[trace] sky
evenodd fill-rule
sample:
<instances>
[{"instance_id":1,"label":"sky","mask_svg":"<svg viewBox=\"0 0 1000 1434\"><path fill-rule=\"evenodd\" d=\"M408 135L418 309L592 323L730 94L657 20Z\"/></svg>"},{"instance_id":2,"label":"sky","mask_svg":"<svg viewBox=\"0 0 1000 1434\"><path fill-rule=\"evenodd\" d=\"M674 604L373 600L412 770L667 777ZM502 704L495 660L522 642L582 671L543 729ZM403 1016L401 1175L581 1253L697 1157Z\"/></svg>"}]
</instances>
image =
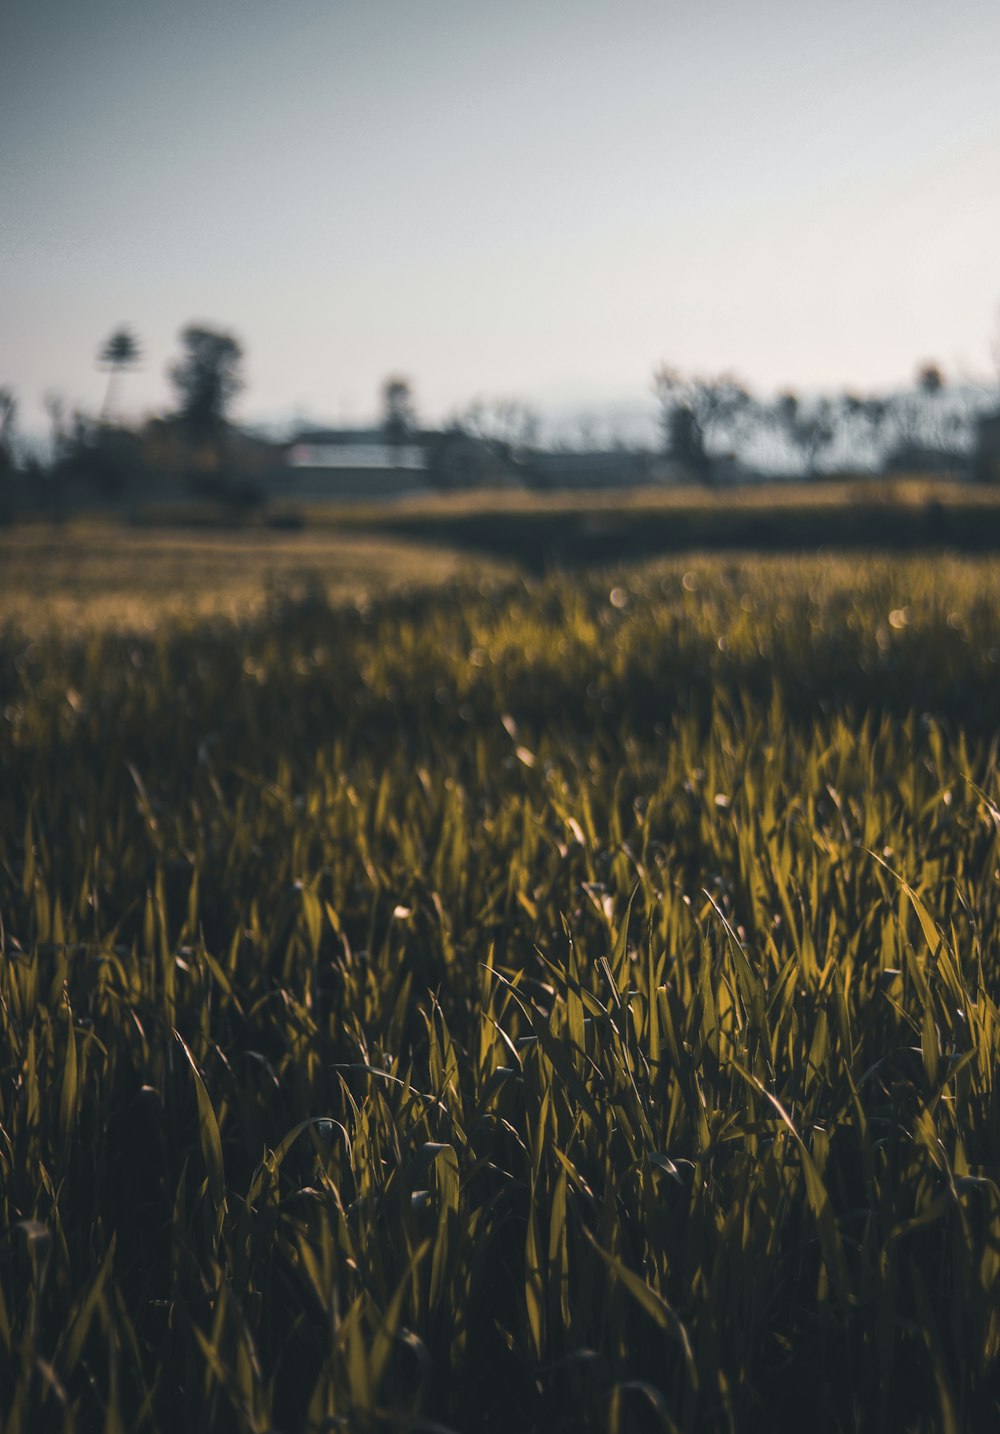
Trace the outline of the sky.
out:
<instances>
[{"instance_id":1,"label":"sky","mask_svg":"<svg viewBox=\"0 0 1000 1434\"><path fill-rule=\"evenodd\" d=\"M18 393L24 427L40 424L45 392L96 413L106 385L95 356L112 329L126 322L142 341L143 365L121 385L122 417L167 410L174 400L166 372L187 322L231 331L244 344L246 385L237 414L247 422L301 417L349 424L371 418L386 374L407 375L423 417L436 422L478 396L521 398L544 412L652 402L651 373L660 361L706 375L732 369L754 388L882 390L908 382L918 361L935 359L949 372L989 374L1000 293L1000 7L995 0L690 0L257 0L7 0L0 23L0 382Z\"/></svg>"}]
</instances>

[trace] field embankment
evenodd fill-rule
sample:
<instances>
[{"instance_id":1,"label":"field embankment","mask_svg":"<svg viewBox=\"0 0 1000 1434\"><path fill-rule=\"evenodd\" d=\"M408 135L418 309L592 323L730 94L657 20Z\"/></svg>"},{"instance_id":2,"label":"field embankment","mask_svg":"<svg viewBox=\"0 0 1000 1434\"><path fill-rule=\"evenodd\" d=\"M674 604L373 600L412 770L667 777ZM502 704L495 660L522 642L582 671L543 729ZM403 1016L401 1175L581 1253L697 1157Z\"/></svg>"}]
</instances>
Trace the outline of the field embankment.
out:
<instances>
[{"instance_id":1,"label":"field embankment","mask_svg":"<svg viewBox=\"0 0 1000 1434\"><path fill-rule=\"evenodd\" d=\"M975 553L1000 551L1000 491L966 484L910 480L870 479L847 482L779 483L736 489L629 490L599 494L501 495L456 495L345 513L346 524L397 538L514 560L532 572L600 565L692 551L822 552L903 552L952 550Z\"/></svg>"}]
</instances>

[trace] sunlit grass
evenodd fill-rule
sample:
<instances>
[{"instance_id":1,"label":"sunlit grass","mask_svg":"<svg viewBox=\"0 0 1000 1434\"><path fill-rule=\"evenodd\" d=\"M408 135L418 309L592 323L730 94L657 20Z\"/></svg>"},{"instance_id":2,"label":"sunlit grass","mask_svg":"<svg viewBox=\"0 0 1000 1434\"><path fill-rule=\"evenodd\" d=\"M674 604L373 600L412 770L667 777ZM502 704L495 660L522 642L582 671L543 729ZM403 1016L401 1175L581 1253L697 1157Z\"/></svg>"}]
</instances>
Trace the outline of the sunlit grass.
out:
<instances>
[{"instance_id":1,"label":"sunlit grass","mask_svg":"<svg viewBox=\"0 0 1000 1434\"><path fill-rule=\"evenodd\" d=\"M450 549L413 546L391 538L316 530L285 534L259 527L228 529L129 528L110 522L80 519L57 527L39 524L0 528L0 619L23 629L108 629L148 631L168 620L220 616L238 619L257 613L276 592L301 596L308 588L334 600L361 602L379 593L417 586L435 586L473 571L472 559ZM496 577L510 572L510 566L488 560L474 564L476 572Z\"/></svg>"},{"instance_id":2,"label":"sunlit grass","mask_svg":"<svg viewBox=\"0 0 1000 1434\"><path fill-rule=\"evenodd\" d=\"M343 523L391 521L396 515L473 515L486 511L522 514L589 511L669 511L674 509L728 511L732 509L780 511L789 508L843 508L859 502L875 502L889 507L918 508L935 501L945 506L970 506L985 511L1000 508L1000 489L993 486L899 474L863 476L790 482L780 480L715 488L688 484L664 484L589 490L584 488L541 491L516 487L419 494L390 503L311 504L305 508L310 522L336 526Z\"/></svg>"},{"instance_id":3,"label":"sunlit grass","mask_svg":"<svg viewBox=\"0 0 1000 1434\"><path fill-rule=\"evenodd\" d=\"M88 557L76 629L54 622L74 575L47 577L42 545L22 567L23 587L57 605L7 630L0 652L0 1412L5 1430L513 1430L988 1430L1000 1415L1000 1010L1000 575L989 561L686 556L598 574L523 582L490 574L381 594L298 582L305 548L283 538L264 548L281 576L247 593L253 540L193 542L182 558L128 536L105 569ZM157 608L188 582L249 595L238 613ZM155 621L149 631L105 619L130 574Z\"/></svg>"}]
</instances>

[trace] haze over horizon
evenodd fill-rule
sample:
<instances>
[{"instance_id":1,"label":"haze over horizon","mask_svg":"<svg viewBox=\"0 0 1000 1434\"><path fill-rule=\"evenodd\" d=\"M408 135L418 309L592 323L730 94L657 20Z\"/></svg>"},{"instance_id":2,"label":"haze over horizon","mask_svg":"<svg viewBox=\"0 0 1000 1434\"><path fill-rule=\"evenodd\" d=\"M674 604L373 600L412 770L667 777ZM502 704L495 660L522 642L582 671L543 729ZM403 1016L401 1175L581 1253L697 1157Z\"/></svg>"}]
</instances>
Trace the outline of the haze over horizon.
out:
<instances>
[{"instance_id":1,"label":"haze over horizon","mask_svg":"<svg viewBox=\"0 0 1000 1434\"><path fill-rule=\"evenodd\" d=\"M884 388L908 382L918 360L938 360L948 372L986 372L1000 286L1000 123L995 78L1000 16L995 0L796 4L783 0L695 7L647 0L510 0L501 7L460 0L301 0L284 10L252 0L134 6L122 0L16 0L0 47L0 384L14 387L29 429L48 390L96 412L104 387L95 354L114 326L129 323L144 345L144 366L123 383L123 412L163 410L172 401L165 372L183 324L199 320L234 332L245 345L247 386L238 413L248 422L300 412L347 421L369 417L386 373L409 375L422 415L436 420L478 395L516 396L544 409L649 401L651 370L661 359L701 373L732 369L755 388Z\"/></svg>"}]
</instances>

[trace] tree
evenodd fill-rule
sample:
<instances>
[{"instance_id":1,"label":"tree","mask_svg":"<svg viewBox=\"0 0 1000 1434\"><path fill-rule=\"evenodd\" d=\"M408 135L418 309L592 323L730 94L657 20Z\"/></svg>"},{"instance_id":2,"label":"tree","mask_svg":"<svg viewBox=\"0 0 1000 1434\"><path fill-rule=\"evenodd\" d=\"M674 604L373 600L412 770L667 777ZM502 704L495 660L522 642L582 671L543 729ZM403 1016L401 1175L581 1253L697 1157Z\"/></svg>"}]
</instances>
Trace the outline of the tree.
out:
<instances>
[{"instance_id":1,"label":"tree","mask_svg":"<svg viewBox=\"0 0 1000 1434\"><path fill-rule=\"evenodd\" d=\"M114 331L105 342L98 354L98 366L108 371L108 383L98 422L105 424L112 411L112 400L119 385L122 373L136 366L142 357L140 344L130 329L123 325Z\"/></svg>"},{"instance_id":2,"label":"tree","mask_svg":"<svg viewBox=\"0 0 1000 1434\"><path fill-rule=\"evenodd\" d=\"M665 418L666 448L669 455L683 464L703 480L707 479L709 466L705 448L703 431L692 409L687 404L678 404L670 409Z\"/></svg>"},{"instance_id":3,"label":"tree","mask_svg":"<svg viewBox=\"0 0 1000 1434\"><path fill-rule=\"evenodd\" d=\"M916 381L918 390L924 395L929 396L936 395L944 389L945 385L944 375L939 365L930 360L919 365L916 371Z\"/></svg>"},{"instance_id":4,"label":"tree","mask_svg":"<svg viewBox=\"0 0 1000 1434\"><path fill-rule=\"evenodd\" d=\"M228 412L235 398L244 386L241 370L244 349L232 334L190 324L181 332L180 341L184 351L182 357L169 367L168 376L177 393L179 415L192 440L219 442L226 428Z\"/></svg>"},{"instance_id":5,"label":"tree","mask_svg":"<svg viewBox=\"0 0 1000 1434\"><path fill-rule=\"evenodd\" d=\"M394 448L401 447L412 437L418 426L411 384L406 378L399 375L391 375L383 383L381 392L382 402L382 425L387 443Z\"/></svg>"},{"instance_id":6,"label":"tree","mask_svg":"<svg viewBox=\"0 0 1000 1434\"><path fill-rule=\"evenodd\" d=\"M791 445L801 456L806 474L813 477L818 470L820 457L824 450L830 447L837 435L837 413L829 398L821 395L807 405L802 403L793 391L787 391L779 395L774 410L775 421Z\"/></svg>"},{"instance_id":7,"label":"tree","mask_svg":"<svg viewBox=\"0 0 1000 1434\"><path fill-rule=\"evenodd\" d=\"M886 401L886 415L883 427L887 443L884 459L888 467L918 469L935 460L934 454L946 455L961 447L970 422L960 395L949 397L943 372L938 364L926 360L916 367L913 387L890 396Z\"/></svg>"},{"instance_id":8,"label":"tree","mask_svg":"<svg viewBox=\"0 0 1000 1434\"><path fill-rule=\"evenodd\" d=\"M506 462L519 457L527 450L537 446L540 433L540 423L537 415L527 404L516 398L490 398L476 397L450 419L452 427L488 446L498 458Z\"/></svg>"},{"instance_id":9,"label":"tree","mask_svg":"<svg viewBox=\"0 0 1000 1434\"><path fill-rule=\"evenodd\" d=\"M14 469L15 432L17 413L17 401L13 390L3 386L0 390L0 478Z\"/></svg>"},{"instance_id":10,"label":"tree","mask_svg":"<svg viewBox=\"0 0 1000 1434\"><path fill-rule=\"evenodd\" d=\"M708 378L686 376L674 368L662 363L653 375L654 390L661 406L661 424L668 453L681 459L705 481L711 481L712 473L709 449L726 440L732 445L739 440L742 426L753 403L750 393L734 375L728 373Z\"/></svg>"},{"instance_id":11,"label":"tree","mask_svg":"<svg viewBox=\"0 0 1000 1434\"><path fill-rule=\"evenodd\" d=\"M875 468L884 448L884 433L887 421L891 416L891 406L888 399L874 396L864 396L849 390L842 393L836 403L837 420L844 446L851 457L851 461Z\"/></svg>"},{"instance_id":12,"label":"tree","mask_svg":"<svg viewBox=\"0 0 1000 1434\"><path fill-rule=\"evenodd\" d=\"M71 443L66 400L62 394L51 389L43 395L43 406L49 421L51 434L50 443L52 468L56 468L67 460Z\"/></svg>"}]
</instances>

